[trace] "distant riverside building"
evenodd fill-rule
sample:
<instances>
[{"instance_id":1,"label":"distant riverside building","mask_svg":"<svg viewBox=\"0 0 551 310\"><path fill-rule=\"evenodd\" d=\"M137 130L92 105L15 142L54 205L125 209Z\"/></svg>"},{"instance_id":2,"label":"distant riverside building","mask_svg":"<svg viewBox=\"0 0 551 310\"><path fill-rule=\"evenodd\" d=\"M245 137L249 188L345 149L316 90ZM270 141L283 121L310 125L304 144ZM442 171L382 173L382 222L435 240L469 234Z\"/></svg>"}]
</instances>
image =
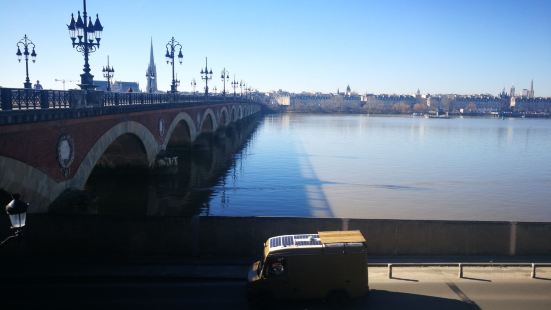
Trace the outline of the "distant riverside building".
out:
<instances>
[{"instance_id":1,"label":"distant riverside building","mask_svg":"<svg viewBox=\"0 0 551 310\"><path fill-rule=\"evenodd\" d=\"M128 92L130 88L131 90L132 88L132 92L141 92L139 87L139 83L137 82L115 81L111 84L111 91L114 92ZM93 82L96 87L96 90L106 91L107 89L107 81L99 80L94 80Z\"/></svg>"},{"instance_id":2,"label":"distant riverside building","mask_svg":"<svg viewBox=\"0 0 551 310\"><path fill-rule=\"evenodd\" d=\"M289 106L291 110L309 112L307 111L318 112L348 112L359 111L362 106L362 97L352 91L348 85L345 93L340 93L337 89L337 94L311 93L304 92L297 94L289 94ZM287 100L286 98L282 100Z\"/></svg>"},{"instance_id":3,"label":"distant riverside building","mask_svg":"<svg viewBox=\"0 0 551 310\"><path fill-rule=\"evenodd\" d=\"M157 86L157 75L156 66L154 62L152 39L151 38L150 53L150 59L148 67L146 71L147 83L146 92L153 92L153 93L158 91Z\"/></svg>"},{"instance_id":4,"label":"distant riverside building","mask_svg":"<svg viewBox=\"0 0 551 310\"><path fill-rule=\"evenodd\" d=\"M328 93L312 93L304 92L296 94L280 91L269 94L270 100L274 104L286 106L288 110L302 112L340 112L363 113L399 113L403 114L416 113L448 112L452 114L464 114L468 115L483 114L495 114L503 112L551 113L551 98L534 97L534 86L532 81L529 89L522 90L522 95L518 96L514 84L508 91L504 88L498 96L487 94L464 95L450 94L422 95L419 89L412 95L382 94L369 94L359 95L351 90L350 86L346 86L346 92L342 93L338 90L336 94Z\"/></svg>"}]
</instances>

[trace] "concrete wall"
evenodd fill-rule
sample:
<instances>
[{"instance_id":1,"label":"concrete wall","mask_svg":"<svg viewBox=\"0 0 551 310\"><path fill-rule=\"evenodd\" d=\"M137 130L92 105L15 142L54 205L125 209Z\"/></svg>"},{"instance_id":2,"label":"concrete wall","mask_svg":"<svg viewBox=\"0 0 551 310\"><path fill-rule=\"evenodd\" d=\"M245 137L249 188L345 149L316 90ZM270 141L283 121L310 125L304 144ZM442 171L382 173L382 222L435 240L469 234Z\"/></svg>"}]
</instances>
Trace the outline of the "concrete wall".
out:
<instances>
[{"instance_id":1,"label":"concrete wall","mask_svg":"<svg viewBox=\"0 0 551 310\"><path fill-rule=\"evenodd\" d=\"M313 233L323 230L361 229L368 242L370 255L551 255L551 223L480 222L466 221L375 220L369 219L299 218L267 217L146 217L132 219L101 216L62 216L31 214L29 220L29 227L25 238L17 251L34 256L83 255L88 257L131 256L188 256L252 258L261 256L263 242L270 236L286 234ZM6 236L7 231L2 231L2 236ZM4 249L2 255L7 253Z\"/></svg>"}]
</instances>

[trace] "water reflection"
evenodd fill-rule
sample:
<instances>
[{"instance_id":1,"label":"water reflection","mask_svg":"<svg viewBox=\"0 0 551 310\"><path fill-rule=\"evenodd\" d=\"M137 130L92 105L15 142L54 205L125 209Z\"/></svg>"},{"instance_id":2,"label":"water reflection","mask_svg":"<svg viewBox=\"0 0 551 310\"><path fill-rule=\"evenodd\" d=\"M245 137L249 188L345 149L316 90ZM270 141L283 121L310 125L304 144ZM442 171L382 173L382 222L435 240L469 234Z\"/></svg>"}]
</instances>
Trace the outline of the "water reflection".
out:
<instances>
[{"instance_id":1,"label":"water reflection","mask_svg":"<svg viewBox=\"0 0 551 310\"><path fill-rule=\"evenodd\" d=\"M188 216L200 213L209 214L208 203L214 186L220 182L225 182L229 170L235 163L237 154L241 153L253 136L259 123L258 119L251 119L212 134L203 134L191 145L168 148L162 156L167 162L175 164L151 170L144 168L95 168L90 177L83 191L69 191L61 195L50 207L51 213L66 214L86 214L140 216Z\"/></svg>"}]
</instances>

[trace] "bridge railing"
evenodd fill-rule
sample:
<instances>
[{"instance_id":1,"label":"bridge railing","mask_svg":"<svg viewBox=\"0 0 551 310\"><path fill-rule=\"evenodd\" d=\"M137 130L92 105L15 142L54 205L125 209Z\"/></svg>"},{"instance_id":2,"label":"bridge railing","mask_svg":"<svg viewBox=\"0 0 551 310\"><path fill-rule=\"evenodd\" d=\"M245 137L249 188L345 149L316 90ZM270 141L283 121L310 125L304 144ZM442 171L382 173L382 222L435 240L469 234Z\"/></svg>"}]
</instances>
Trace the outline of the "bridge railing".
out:
<instances>
[{"instance_id":1,"label":"bridge railing","mask_svg":"<svg viewBox=\"0 0 551 310\"><path fill-rule=\"evenodd\" d=\"M207 97L203 95L192 94L150 93L127 93L117 92L89 91L88 93L78 90L60 91L62 90L40 90L28 89L0 88L0 111L16 111L77 108L90 107L97 107L131 106L142 105L169 104L177 103L182 104L190 103L189 104L233 102L237 100L241 102L250 102L254 101L247 97L238 96L237 97L212 94Z\"/></svg>"},{"instance_id":2,"label":"bridge railing","mask_svg":"<svg viewBox=\"0 0 551 310\"><path fill-rule=\"evenodd\" d=\"M6 88L0 88L0 108L2 111L15 110L29 110L46 109L69 108L70 106L71 96L69 91L51 90L16 89Z\"/></svg>"}]
</instances>

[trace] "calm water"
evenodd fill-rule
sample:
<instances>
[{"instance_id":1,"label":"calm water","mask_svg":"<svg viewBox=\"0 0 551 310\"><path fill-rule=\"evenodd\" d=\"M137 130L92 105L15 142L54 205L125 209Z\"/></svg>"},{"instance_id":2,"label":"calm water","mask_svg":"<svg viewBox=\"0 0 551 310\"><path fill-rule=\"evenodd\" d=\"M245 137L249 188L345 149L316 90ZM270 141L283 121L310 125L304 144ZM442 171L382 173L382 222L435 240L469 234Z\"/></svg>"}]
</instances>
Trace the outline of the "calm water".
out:
<instances>
[{"instance_id":1,"label":"calm water","mask_svg":"<svg viewBox=\"0 0 551 310\"><path fill-rule=\"evenodd\" d=\"M203 214L235 216L294 216L372 218L482 220L551 221L551 120L521 119L432 119L401 117L377 117L361 115L313 115L285 114L265 117L248 144L237 156L232 168L215 185L209 201L201 210Z\"/></svg>"}]
</instances>

